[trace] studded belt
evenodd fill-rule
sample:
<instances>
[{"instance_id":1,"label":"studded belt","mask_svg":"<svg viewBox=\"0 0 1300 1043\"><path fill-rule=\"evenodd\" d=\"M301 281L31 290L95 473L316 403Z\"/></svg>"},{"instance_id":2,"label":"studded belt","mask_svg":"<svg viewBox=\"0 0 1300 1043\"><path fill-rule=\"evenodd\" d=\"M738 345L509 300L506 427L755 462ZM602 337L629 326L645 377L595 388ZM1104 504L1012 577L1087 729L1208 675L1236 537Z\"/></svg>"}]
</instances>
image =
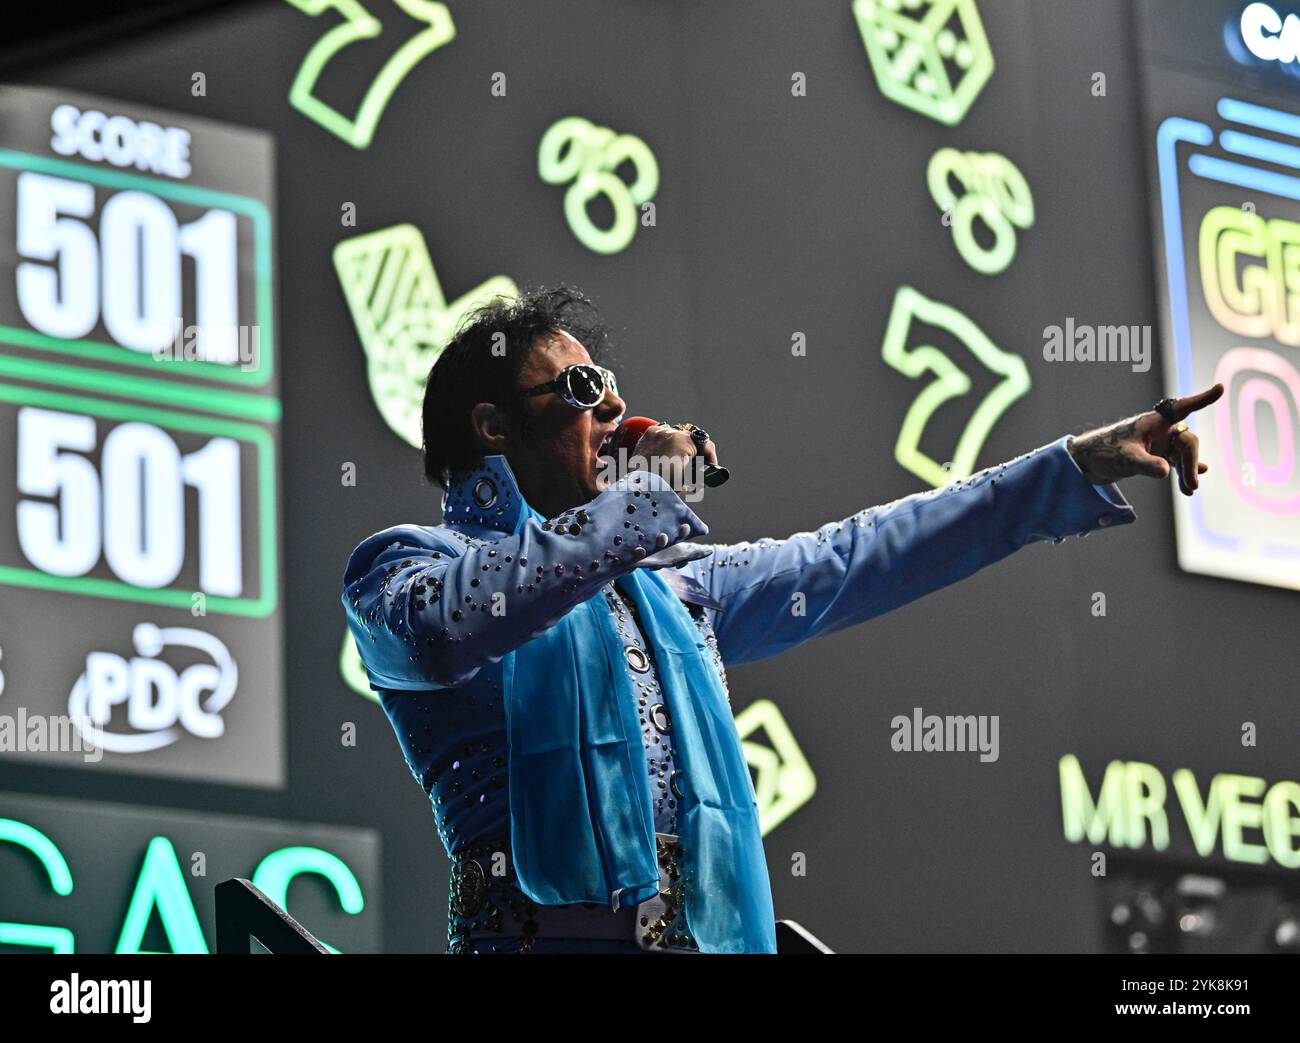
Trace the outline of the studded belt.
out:
<instances>
[{"instance_id":1,"label":"studded belt","mask_svg":"<svg viewBox=\"0 0 1300 1043\"><path fill-rule=\"evenodd\" d=\"M659 894L643 903L614 911L595 903L542 907L523 893L516 876L506 837L486 838L464 847L453 856L448 914L448 953L469 953L476 939L522 938L521 952L529 952L536 939L591 939L632 941L648 952L699 952L684 919L685 880L678 837L667 834L656 834L656 854L659 872Z\"/></svg>"}]
</instances>

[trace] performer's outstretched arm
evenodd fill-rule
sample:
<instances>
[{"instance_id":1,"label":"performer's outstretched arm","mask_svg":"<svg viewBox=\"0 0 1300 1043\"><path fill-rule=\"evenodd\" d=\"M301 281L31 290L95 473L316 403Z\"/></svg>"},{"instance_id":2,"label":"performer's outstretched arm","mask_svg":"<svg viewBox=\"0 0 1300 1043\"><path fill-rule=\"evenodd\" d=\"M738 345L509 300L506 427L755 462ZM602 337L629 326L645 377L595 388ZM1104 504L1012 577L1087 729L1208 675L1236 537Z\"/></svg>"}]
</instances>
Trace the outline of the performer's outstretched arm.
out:
<instances>
[{"instance_id":1,"label":"performer's outstretched arm","mask_svg":"<svg viewBox=\"0 0 1300 1043\"><path fill-rule=\"evenodd\" d=\"M959 580L1033 542L1085 534L1097 528L1133 522L1135 513L1113 482L1136 474L1165 479L1176 469L1182 493L1192 496L1208 466L1198 460L1198 440L1181 420L1221 397L1221 384L1198 395L1164 402L1157 409L1075 437L1064 437L1040 449L939 490L914 495L789 538L715 547L711 555L687 566L724 608L715 614L714 626L723 660L731 664L766 658L807 640L862 622Z\"/></svg>"},{"instance_id":2,"label":"performer's outstretched arm","mask_svg":"<svg viewBox=\"0 0 1300 1043\"><path fill-rule=\"evenodd\" d=\"M519 534L474 547L445 532L417 526L399 526L371 536L352 553L343 579L343 600L351 633L373 684L386 688L416 690L456 686L472 678L479 669L553 626L570 610L649 555L709 530L660 476L640 470L615 483L590 502L565 513L565 523L525 521Z\"/></svg>"},{"instance_id":3,"label":"performer's outstretched arm","mask_svg":"<svg viewBox=\"0 0 1300 1043\"><path fill-rule=\"evenodd\" d=\"M938 490L913 495L785 539L716 546L710 556L688 565L723 608L715 615L714 626L723 660L730 665L769 657L807 640L860 623L959 580L1033 542L1087 533L1098 527L1131 523L1136 515L1116 486L1091 485L1069 454L1067 438Z\"/></svg>"}]
</instances>

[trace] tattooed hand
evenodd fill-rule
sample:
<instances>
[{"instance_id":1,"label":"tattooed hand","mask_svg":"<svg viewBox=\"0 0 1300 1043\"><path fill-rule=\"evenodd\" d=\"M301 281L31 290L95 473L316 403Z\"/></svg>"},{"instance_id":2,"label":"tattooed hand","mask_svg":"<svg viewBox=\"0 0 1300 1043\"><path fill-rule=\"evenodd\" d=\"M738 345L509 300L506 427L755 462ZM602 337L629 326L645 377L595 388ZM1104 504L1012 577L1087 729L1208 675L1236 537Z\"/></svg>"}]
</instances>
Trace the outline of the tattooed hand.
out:
<instances>
[{"instance_id":1,"label":"tattooed hand","mask_svg":"<svg viewBox=\"0 0 1300 1043\"><path fill-rule=\"evenodd\" d=\"M1173 466L1178 472L1180 491L1190 497L1199 486L1199 475L1208 472L1208 465L1198 462L1199 440L1191 430L1183 432L1170 444L1170 435L1177 424L1192 413L1217 401L1225 390L1221 383L1196 395L1174 401L1172 423L1153 410L1071 438L1067 447L1088 480L1095 484L1107 484L1136 474L1162 479L1167 478Z\"/></svg>"}]
</instances>

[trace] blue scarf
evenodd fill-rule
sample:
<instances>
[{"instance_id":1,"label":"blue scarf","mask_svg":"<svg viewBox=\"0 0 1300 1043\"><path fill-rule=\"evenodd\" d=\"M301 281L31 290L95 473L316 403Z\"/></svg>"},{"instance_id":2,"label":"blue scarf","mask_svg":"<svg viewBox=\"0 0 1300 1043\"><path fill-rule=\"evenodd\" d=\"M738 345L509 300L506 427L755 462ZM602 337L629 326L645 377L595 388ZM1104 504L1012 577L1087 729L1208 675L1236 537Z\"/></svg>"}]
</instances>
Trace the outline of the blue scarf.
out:
<instances>
[{"instance_id":1,"label":"blue scarf","mask_svg":"<svg viewBox=\"0 0 1300 1043\"><path fill-rule=\"evenodd\" d=\"M509 754L509 791L513 861L523 892L541 905L584 903L634 905L656 896L659 882L650 789L634 688L612 615L601 597L594 597L570 610L555 626L505 656L502 662ZM636 603L672 721L675 754L682 776L679 815L688 927L702 953L776 953L774 915L753 787L728 701L699 631L664 579L648 569L635 569L618 581ZM525 503L515 533L529 516L540 523L545 519Z\"/></svg>"}]
</instances>

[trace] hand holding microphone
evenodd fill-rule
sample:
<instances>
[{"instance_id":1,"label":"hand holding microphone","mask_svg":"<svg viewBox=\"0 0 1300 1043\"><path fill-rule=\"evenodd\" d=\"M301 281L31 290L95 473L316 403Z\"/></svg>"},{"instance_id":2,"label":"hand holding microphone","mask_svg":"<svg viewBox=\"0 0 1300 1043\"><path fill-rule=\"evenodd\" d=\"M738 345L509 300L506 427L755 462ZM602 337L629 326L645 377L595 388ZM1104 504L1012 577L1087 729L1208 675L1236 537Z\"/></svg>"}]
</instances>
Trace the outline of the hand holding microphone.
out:
<instances>
[{"instance_id":1,"label":"hand holding microphone","mask_svg":"<svg viewBox=\"0 0 1300 1043\"><path fill-rule=\"evenodd\" d=\"M706 487L718 487L730 477L728 469L719 465L715 445L704 430L691 424L669 425L644 417L632 417L624 420L612 436L605 453L622 463L634 457L641 457L652 471L660 472L667 461L671 474L661 474L679 494L690 492L689 487L678 487L677 477L685 475L692 459L698 456L704 460L703 483Z\"/></svg>"}]
</instances>

